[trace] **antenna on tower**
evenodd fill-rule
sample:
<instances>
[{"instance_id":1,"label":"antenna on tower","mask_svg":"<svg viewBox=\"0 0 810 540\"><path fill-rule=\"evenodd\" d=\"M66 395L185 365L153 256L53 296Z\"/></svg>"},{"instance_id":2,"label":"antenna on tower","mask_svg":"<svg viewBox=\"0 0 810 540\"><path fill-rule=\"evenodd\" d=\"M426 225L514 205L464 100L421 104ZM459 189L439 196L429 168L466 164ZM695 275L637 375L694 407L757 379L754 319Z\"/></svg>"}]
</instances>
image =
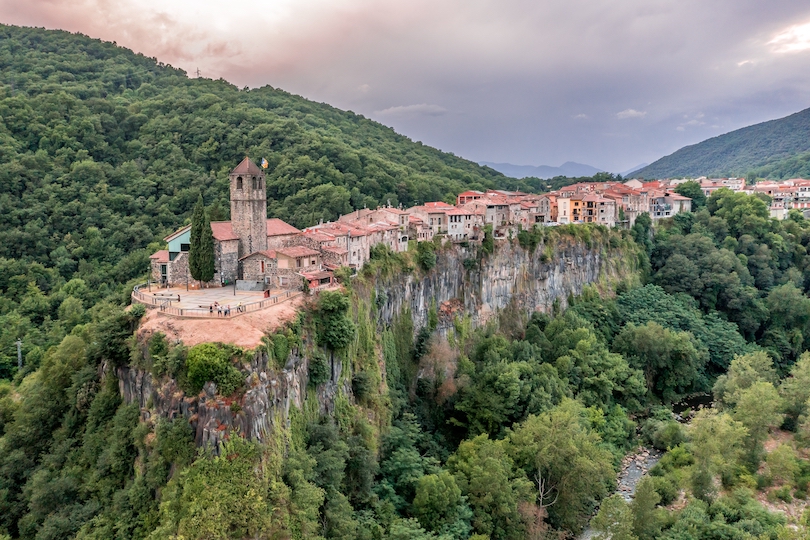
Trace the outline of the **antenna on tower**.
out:
<instances>
[{"instance_id":1,"label":"antenna on tower","mask_svg":"<svg viewBox=\"0 0 810 540\"><path fill-rule=\"evenodd\" d=\"M197 68L196 71L196 77L199 78L201 77L201 73L199 68Z\"/></svg>"}]
</instances>

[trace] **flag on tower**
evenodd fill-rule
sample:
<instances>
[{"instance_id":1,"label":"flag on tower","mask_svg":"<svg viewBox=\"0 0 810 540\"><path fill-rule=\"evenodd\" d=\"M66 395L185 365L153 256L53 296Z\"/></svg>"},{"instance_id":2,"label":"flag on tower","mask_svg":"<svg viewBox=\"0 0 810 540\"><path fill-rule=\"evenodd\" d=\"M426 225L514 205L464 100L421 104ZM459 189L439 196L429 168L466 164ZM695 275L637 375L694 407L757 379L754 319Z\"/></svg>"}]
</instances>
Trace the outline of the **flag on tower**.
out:
<instances>
[{"instance_id":1,"label":"flag on tower","mask_svg":"<svg viewBox=\"0 0 810 540\"><path fill-rule=\"evenodd\" d=\"M262 168L268 168L269 164L267 160L264 158L262 158L261 163Z\"/></svg>"}]
</instances>

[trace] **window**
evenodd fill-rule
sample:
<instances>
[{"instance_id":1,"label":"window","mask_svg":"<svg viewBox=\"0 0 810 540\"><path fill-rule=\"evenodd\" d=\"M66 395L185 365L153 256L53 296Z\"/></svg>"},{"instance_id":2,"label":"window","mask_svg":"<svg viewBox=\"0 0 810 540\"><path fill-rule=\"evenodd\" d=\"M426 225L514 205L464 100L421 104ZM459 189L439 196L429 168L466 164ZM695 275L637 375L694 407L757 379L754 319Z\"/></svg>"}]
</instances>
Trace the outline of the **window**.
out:
<instances>
[{"instance_id":1,"label":"window","mask_svg":"<svg viewBox=\"0 0 810 540\"><path fill-rule=\"evenodd\" d=\"M243 180L241 176L238 176L236 180L236 189L240 190L243 189Z\"/></svg>"},{"instance_id":2,"label":"window","mask_svg":"<svg viewBox=\"0 0 810 540\"><path fill-rule=\"evenodd\" d=\"M265 261L260 261L260 273L265 273Z\"/></svg>"},{"instance_id":3,"label":"window","mask_svg":"<svg viewBox=\"0 0 810 540\"><path fill-rule=\"evenodd\" d=\"M180 248L181 252L188 252L190 249L190 244L186 243L181 243L181 244Z\"/></svg>"},{"instance_id":4,"label":"window","mask_svg":"<svg viewBox=\"0 0 810 540\"><path fill-rule=\"evenodd\" d=\"M252 187L254 190L259 189L259 182L258 178L254 176L252 179Z\"/></svg>"},{"instance_id":5,"label":"window","mask_svg":"<svg viewBox=\"0 0 810 540\"><path fill-rule=\"evenodd\" d=\"M316 261L314 259L310 261L310 264L311 266L315 266L316 265Z\"/></svg>"},{"instance_id":6,"label":"window","mask_svg":"<svg viewBox=\"0 0 810 540\"><path fill-rule=\"evenodd\" d=\"M296 267L299 268L302 266L302 262L301 258L297 258L296 261Z\"/></svg>"}]
</instances>

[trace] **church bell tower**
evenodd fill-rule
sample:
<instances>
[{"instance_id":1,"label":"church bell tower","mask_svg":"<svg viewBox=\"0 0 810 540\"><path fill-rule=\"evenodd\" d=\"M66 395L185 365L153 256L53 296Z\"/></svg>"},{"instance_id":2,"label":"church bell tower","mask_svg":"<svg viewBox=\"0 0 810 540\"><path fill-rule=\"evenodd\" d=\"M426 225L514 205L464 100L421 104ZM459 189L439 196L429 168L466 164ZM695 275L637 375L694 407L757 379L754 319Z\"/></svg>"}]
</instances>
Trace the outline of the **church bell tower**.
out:
<instances>
[{"instance_id":1,"label":"church bell tower","mask_svg":"<svg viewBox=\"0 0 810 540\"><path fill-rule=\"evenodd\" d=\"M230 173L230 189L231 223L234 234L239 238L239 258L258 251L263 251L267 249L267 211L266 188L264 171L247 157Z\"/></svg>"}]
</instances>

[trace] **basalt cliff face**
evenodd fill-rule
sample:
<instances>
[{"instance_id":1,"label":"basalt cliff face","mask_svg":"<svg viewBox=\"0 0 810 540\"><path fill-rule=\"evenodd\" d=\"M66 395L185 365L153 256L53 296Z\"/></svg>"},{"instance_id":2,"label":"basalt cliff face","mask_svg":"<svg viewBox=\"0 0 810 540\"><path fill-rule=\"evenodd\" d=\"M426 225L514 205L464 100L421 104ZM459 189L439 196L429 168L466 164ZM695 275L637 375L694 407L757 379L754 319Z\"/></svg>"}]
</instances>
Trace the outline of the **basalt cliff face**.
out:
<instances>
[{"instance_id":1,"label":"basalt cliff face","mask_svg":"<svg viewBox=\"0 0 810 540\"><path fill-rule=\"evenodd\" d=\"M610 250L600 246L588 247L583 243L573 241L556 243L554 251L546 250L542 244L532 252L518 246L518 242L503 242L498 244L493 254L477 261L471 248L456 247L439 255L436 267L424 275L402 274L386 279L376 280L375 291L378 298L379 325L390 326L396 317L406 310L410 310L415 330L426 324L431 303L446 306L472 316L473 326L484 325L502 309L513 306L526 315L536 311L549 311L556 301L564 308L570 295L579 295L588 284L605 284L621 279L635 271L637 260L635 255L619 249ZM468 264L470 269L465 268L465 261L475 261Z\"/></svg>"},{"instance_id":2,"label":"basalt cliff face","mask_svg":"<svg viewBox=\"0 0 810 540\"><path fill-rule=\"evenodd\" d=\"M586 285L596 284L604 286L633 274L636 270L636 256L625 249L609 249L603 244L590 246L572 239L557 242L552 250L542 245L531 251L522 248L515 242L498 242L493 254L477 258L474 247L455 246L444 249L438 254L436 266L429 272L398 273L368 280L366 287L359 287L359 302L371 302L370 291L375 292L376 322L379 331L391 326L398 317L410 315L415 332L427 324L431 305L441 311L437 333L445 334L452 325L454 317L469 315L474 326L484 325L508 307L525 316L536 310L549 311L556 301L564 308L569 296L580 294ZM186 395L171 378L156 379L146 370L124 366L117 371L121 393L126 403L138 403L142 419L186 417L194 427L197 444L216 446L231 433L238 433L250 439L263 440L278 425L289 425L291 406L302 408L309 392L314 392L320 413L334 413L336 397L341 393L351 399L351 367L332 354L327 358L332 371L327 381L316 388L308 387L309 359L299 350L292 351L283 370L269 365L267 353L260 348L253 352L250 363L240 366L246 381L246 391L236 399L219 396L213 383L209 383L199 395Z\"/></svg>"}]
</instances>

